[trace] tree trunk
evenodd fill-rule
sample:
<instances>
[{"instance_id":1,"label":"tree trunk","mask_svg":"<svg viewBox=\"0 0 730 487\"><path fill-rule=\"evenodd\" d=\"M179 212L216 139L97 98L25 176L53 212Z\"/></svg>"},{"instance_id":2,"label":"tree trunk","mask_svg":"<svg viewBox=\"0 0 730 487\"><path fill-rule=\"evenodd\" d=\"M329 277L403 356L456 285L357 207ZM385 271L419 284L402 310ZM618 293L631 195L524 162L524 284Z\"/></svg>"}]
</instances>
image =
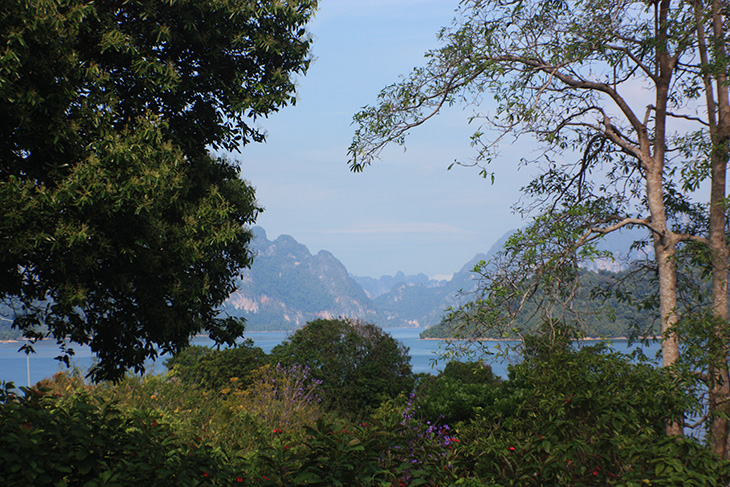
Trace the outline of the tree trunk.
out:
<instances>
[{"instance_id":1,"label":"tree trunk","mask_svg":"<svg viewBox=\"0 0 730 487\"><path fill-rule=\"evenodd\" d=\"M729 313L728 302L728 278L730 271L730 252L728 248L726 232L727 221L726 212L726 183L730 138L730 105L728 101L727 66L712 66L710 62L724 62L725 54L722 0L711 0L709 16L711 31L709 41L715 54L715 60L709 60L705 21L706 15L700 0L694 0L694 4L698 48L701 65L705 69L703 75L707 114L711 143L710 161L711 167L711 188L709 214L709 246L711 262L711 290L713 338L708 359L710 431L710 440L713 450L723 458L730 458L730 424L728 420L730 393L727 358L730 350L726 339ZM717 99L713 91L717 89Z\"/></svg>"},{"instance_id":2,"label":"tree trunk","mask_svg":"<svg viewBox=\"0 0 730 487\"><path fill-rule=\"evenodd\" d=\"M728 158L727 148L728 136L722 136L719 123L715 133L711 135L713 142L710 159L712 174L710 206L710 247L712 277L711 282L713 326L714 326L714 345L711 349L714 356L710 357L709 375L712 381L709 395L711 416L710 439L714 451L725 458L730 458L728 443L730 436L730 424L726 416L730 411L728 404L730 397L727 357L730 352L727 341L728 311L728 295L729 253L726 235L726 173ZM725 103L727 107L727 97Z\"/></svg>"},{"instance_id":3,"label":"tree trunk","mask_svg":"<svg viewBox=\"0 0 730 487\"><path fill-rule=\"evenodd\" d=\"M676 59L669 54L666 26L671 0L662 0L657 6L657 47L655 52L657 69L656 84L655 124L654 138L651 142L653 155L648 163L646 178L647 199L652 222L655 255L658 271L662 341L662 366L669 367L679 359L679 348L677 336L674 327L677 322L677 268L675 255L678 238L668 227L663 184L666 150L667 105L669 97L669 87L676 64ZM667 424L667 434L674 435L684 434L682 422ZM648 146L642 149L646 155Z\"/></svg>"}]
</instances>

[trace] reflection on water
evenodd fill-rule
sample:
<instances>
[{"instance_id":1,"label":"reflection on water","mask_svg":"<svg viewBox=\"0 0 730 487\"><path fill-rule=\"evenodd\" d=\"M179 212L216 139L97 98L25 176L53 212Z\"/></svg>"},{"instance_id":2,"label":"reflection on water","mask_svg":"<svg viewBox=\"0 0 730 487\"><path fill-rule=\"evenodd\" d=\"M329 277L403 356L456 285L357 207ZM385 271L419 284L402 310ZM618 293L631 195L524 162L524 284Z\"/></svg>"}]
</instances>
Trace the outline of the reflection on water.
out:
<instances>
[{"instance_id":1,"label":"reflection on water","mask_svg":"<svg viewBox=\"0 0 730 487\"><path fill-rule=\"evenodd\" d=\"M67 370L65 366L54 359L60 352L54 340L46 340L35 345L35 353L26 358L25 353L19 353L18 349L22 346L22 342L0 343L0 381L12 381L18 386L28 385L28 372L30 376L30 384L34 384L40 380L51 376L60 370ZM409 349L413 372L423 372L436 373L444 367L444 360L439 360L440 354L444 352L447 342L439 340L419 340L419 333L423 330L408 328L385 329L391 335L405 344ZM245 336L251 339L267 353L275 346L287 338L291 332L246 332ZM83 373L93 364L93 358L88 347L75 347L76 354L71 361L71 366L77 368ZM506 377L508 363L495 357L490 357L486 360L492 367L494 373L502 377ZM159 373L164 371L164 355L155 361L147 364L148 373ZM192 342L197 345L212 345L212 341L206 337L195 337ZM619 351L627 351L627 341L614 341L612 347ZM655 343L644 353L652 358L660 346ZM491 347L497 346L497 342L490 342Z\"/></svg>"}]
</instances>

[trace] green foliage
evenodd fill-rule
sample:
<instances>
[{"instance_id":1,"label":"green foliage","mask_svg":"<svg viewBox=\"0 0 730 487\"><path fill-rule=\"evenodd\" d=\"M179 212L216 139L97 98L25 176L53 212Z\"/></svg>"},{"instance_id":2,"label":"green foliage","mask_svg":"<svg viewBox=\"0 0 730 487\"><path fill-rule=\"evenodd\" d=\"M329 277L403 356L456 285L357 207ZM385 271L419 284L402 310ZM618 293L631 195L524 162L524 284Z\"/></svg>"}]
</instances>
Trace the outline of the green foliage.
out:
<instances>
[{"instance_id":1,"label":"green foliage","mask_svg":"<svg viewBox=\"0 0 730 487\"><path fill-rule=\"evenodd\" d=\"M273 367L266 365L252 372L252 383L245 387L236 380L231 380L228 386L216 392L193 383L184 383L172 376L127 377L115 385L107 382L88 387L80 377L71 377L60 373L42 384L52 394L63 397L81 393L97 398L100 403L112 402L125 416L142 410L172 428L179 438L193 444L205 444L225 452L237 470L256 468L255 460L258 451L265 448L274 440L284 438L295 443L303 441L307 429L326 413L319 400L318 382L310 377L304 367Z\"/></svg>"},{"instance_id":2,"label":"green foliage","mask_svg":"<svg viewBox=\"0 0 730 487\"><path fill-rule=\"evenodd\" d=\"M501 251L489 262L480 262L473 268L478 282L476 291L464 293L468 301L452 312L444 323L456 337L517 338L543 330L550 333L553 328L573 328L573 337L618 337L659 334L652 326L658 319L655 309L656 280L651 279L642 262L635 262L629 270L613 273L603 271L593 272L582 269L580 264L590 259L613 259L612 253L598 249L595 243L585 240L587 232L605 218L606 208L596 208L600 203L571 205L564 211L556 211L537 217L526 227L512 234Z\"/></svg>"},{"instance_id":3,"label":"green foliage","mask_svg":"<svg viewBox=\"0 0 730 487\"><path fill-rule=\"evenodd\" d=\"M269 428L287 431L286 437L293 438L303 434L304 429L311 426L326 413L321 405L320 392L321 381L312 378L311 372L307 367L299 365L286 366L266 364L253 372L250 387L242 388L235 382L235 388L231 392L221 391L230 395L233 403L240 402L239 409L258 423Z\"/></svg>"},{"instance_id":4,"label":"green foliage","mask_svg":"<svg viewBox=\"0 0 730 487\"><path fill-rule=\"evenodd\" d=\"M366 417L353 422L350 415L326 410L318 399L320 385L305 366L266 365L252 372L247 388L235 380L217 392L171 376L127 377L119 382L87 385L81 377L58 374L22 397L7 386L0 394L0 480L9 485L139 485L382 486L525 486L532 485L641 486L723 486L730 482L730 464L693 439L666 436L665 425L698 404L693 396L694 378L683 376L679 370L658 369L597 346L574 350L566 343L535 339L524 362L511 368L508 380L499 381L480 363L450 362L433 382L422 382L415 394L385 400ZM428 417L441 400L447 403L446 416L462 421L455 426Z\"/></svg>"},{"instance_id":5,"label":"green foliage","mask_svg":"<svg viewBox=\"0 0 730 487\"><path fill-rule=\"evenodd\" d=\"M460 437L470 450L475 474L495 485L649 485L724 485L730 478L730 463L721 460L692 439L666 437L665 428L669 422L679 420L683 412L696 408L697 400L691 396L691 382L665 369L657 369L645 364L633 364L624 356L597 346L577 350L551 348L550 354L540 353L511 369L509 379L500 385L492 403L482 408L477 418L459 430Z\"/></svg>"},{"instance_id":6,"label":"green foliage","mask_svg":"<svg viewBox=\"0 0 730 487\"><path fill-rule=\"evenodd\" d=\"M191 444L177 437L169 427L159 422L157 415L138 410L132 410L125 414L112 403L101 403L86 394L76 394L62 399L38 389L25 390L22 397L17 396L14 390L6 387L0 394L0 481L3 485L64 486L135 486L144 485L167 486L203 486L230 485L235 481L236 475L222 452L203 444Z\"/></svg>"},{"instance_id":7,"label":"green foliage","mask_svg":"<svg viewBox=\"0 0 730 487\"><path fill-rule=\"evenodd\" d=\"M267 469L267 485L297 486L301 485L324 486L375 486L466 485L455 481L459 479L458 452L459 440L449 434L447 427L436 427L419 421L413 414L410 404L400 398L383 404L369 421L351 425L339 419L325 418L309 429L303 448L296 448L290 443L276 442L262 453Z\"/></svg>"},{"instance_id":8,"label":"green foliage","mask_svg":"<svg viewBox=\"0 0 730 487\"><path fill-rule=\"evenodd\" d=\"M187 384L195 384L216 391L230 384L232 378L236 378L239 387L247 387L251 382L251 375L254 370L266 363L267 357L264 351L259 347L254 346L253 340L247 339L230 348L215 350L209 347L199 346L191 346L164 362L170 374Z\"/></svg>"},{"instance_id":9,"label":"green foliage","mask_svg":"<svg viewBox=\"0 0 730 487\"><path fill-rule=\"evenodd\" d=\"M294 74L306 72L310 41L303 30L316 4L315 0L250 2L173 0L168 2L137 0L122 3L42 0L4 2L0 20L0 119L0 201L4 211L0 229L0 297L14 307L14 326L31 339L43 336L37 325L47 325L49 335L59 341L67 362L72 343L89 344L99 360L89 373L96 379L119 379L127 369L143 370L145 359L184 348L192 334L205 329L216 342L232 344L244 329L240 320L220 318L217 310L233 289L240 268L250 265L249 234L245 227L258 215L253 189L240 179L236 164L208 155L208 148L237 149L246 142L264 140L254 120L293 102Z\"/></svg>"},{"instance_id":10,"label":"green foliage","mask_svg":"<svg viewBox=\"0 0 730 487\"><path fill-rule=\"evenodd\" d=\"M338 486L342 487L351 486L391 485L386 479L391 477L390 472L380 466L380 457L383 453L385 434L379 431L369 431L363 426L348 426L341 422L331 422L321 418L313 427L307 429L305 448L295 451L286 444L274 444L270 450L261 452L268 469L267 481L261 485L280 486Z\"/></svg>"},{"instance_id":11,"label":"green foliage","mask_svg":"<svg viewBox=\"0 0 730 487\"><path fill-rule=\"evenodd\" d=\"M414 394L410 394L407 399L401 396L391 401L385 402L373 413L373 423L389 432L387 453L383 457L388 467L398 479L398 485L452 485L456 480L471 476L463 462L460 440L449 425L438 422L432 422L423 418L417 405Z\"/></svg>"},{"instance_id":12,"label":"green foliage","mask_svg":"<svg viewBox=\"0 0 730 487\"><path fill-rule=\"evenodd\" d=\"M655 311L656 285L648 271L637 268L618 272L578 270L576 282L569 284L575 288L569 304L571 311L564 316L575 325L575 337L607 338L644 337L659 336L658 316ZM542 289L527 297L518 313L502 321L493 319L489 312L497 303L484 298L458 309L435 326L428 328L421 333L421 338L468 338L517 339L540 330L544 316L538 312L538 307L548 298ZM485 264L479 268L485 287L489 273ZM498 292L496 282L490 291Z\"/></svg>"},{"instance_id":13,"label":"green foliage","mask_svg":"<svg viewBox=\"0 0 730 487\"><path fill-rule=\"evenodd\" d=\"M449 361L443 371L435 377L427 375L418 385L415 395L415 404L421 416L434 423L439 422L452 425L472 419L476 416L483 407L493 404L497 392L496 388L500 382L499 378L494 376L489 365L476 362L465 362Z\"/></svg>"},{"instance_id":14,"label":"green foliage","mask_svg":"<svg viewBox=\"0 0 730 487\"><path fill-rule=\"evenodd\" d=\"M227 404L225 395L205 389L164 376L150 376L142 378L135 376L126 377L116 384L106 382L93 386L86 386L81 379L69 377L61 373L55 375L52 381L44 381L43 386L48 387L51 393L67 396L79 393L89 394L103 402L113 403L126 415L139 411L143 411L154 416L173 429L178 437L194 444L204 443L229 451L233 449L244 452L256 447L252 443L257 426L250 421L234 421L237 415L235 406Z\"/></svg>"},{"instance_id":15,"label":"green foliage","mask_svg":"<svg viewBox=\"0 0 730 487\"><path fill-rule=\"evenodd\" d=\"M358 414L368 409L377 407L383 399L395 396L411 389L413 381L407 348L376 326L343 319L319 319L311 322L295 332L291 337L271 351L272 361L284 364L299 364L309 367L314 378L322 381L322 399L326 405L351 414Z\"/></svg>"}]
</instances>

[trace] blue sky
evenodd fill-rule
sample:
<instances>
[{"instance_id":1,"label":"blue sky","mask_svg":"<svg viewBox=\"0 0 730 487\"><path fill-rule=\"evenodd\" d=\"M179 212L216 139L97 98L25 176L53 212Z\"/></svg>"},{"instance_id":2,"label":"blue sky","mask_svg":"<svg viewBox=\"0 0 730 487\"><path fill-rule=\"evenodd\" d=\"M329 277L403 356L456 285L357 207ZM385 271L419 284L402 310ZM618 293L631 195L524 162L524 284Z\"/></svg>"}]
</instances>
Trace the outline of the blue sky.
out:
<instances>
[{"instance_id":1,"label":"blue sky","mask_svg":"<svg viewBox=\"0 0 730 487\"><path fill-rule=\"evenodd\" d=\"M424 62L423 53L438 46L436 32L451 22L459 0L324 0L310 30L314 38L313 53L315 58L306 77L299 79L297 106L289 107L259 123L268 133L267 143L246 146L235 158L241 161L242 176L256 187L258 201L265 209L256 223L266 230L269 240L288 233L315 253L323 249L331 252L355 275L377 277L402 271L408 274L423 273L440 279L459 270L475 254L486 251L504 232L522 225L510 207L520 198L519 188L529 180L527 169L518 167L520 155L515 146L502 147L502 158L491 165L496 174L495 185L480 177L474 169L456 167L450 171L446 169L454 159L467 160L473 156L468 137L476 129L466 123L470 111L454 108L412 132L405 150L397 145L384 151L382 159L359 175L349 171L346 152L353 135L352 117L363 105L374 104L379 90Z\"/></svg>"}]
</instances>

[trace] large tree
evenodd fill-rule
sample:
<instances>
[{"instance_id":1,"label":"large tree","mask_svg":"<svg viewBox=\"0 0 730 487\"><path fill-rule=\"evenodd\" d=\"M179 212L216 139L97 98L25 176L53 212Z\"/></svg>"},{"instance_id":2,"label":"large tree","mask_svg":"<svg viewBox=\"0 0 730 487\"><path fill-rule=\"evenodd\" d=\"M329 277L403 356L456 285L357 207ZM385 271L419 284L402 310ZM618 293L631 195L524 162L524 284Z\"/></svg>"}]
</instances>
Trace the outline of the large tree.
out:
<instances>
[{"instance_id":1,"label":"large tree","mask_svg":"<svg viewBox=\"0 0 730 487\"><path fill-rule=\"evenodd\" d=\"M725 185L727 142L720 121L709 129L714 160L698 156L691 141L703 140L708 117L718 116L726 105L727 63L724 49L727 44L727 4L722 2L610 0L534 1L464 0L455 24L440 33L444 46L429 53L429 64L381 92L378 106L366 108L354 117L358 126L350 152L350 165L356 172L372 162L387 143L403 143L409 131L433 117L445 106L460 102L477 108L472 120L480 125L472 140L479 150L474 164L481 166L483 176L505 136L530 136L544 149L538 159L544 171L524 189L534 204L519 209L538 213L532 224L508 243L502 266L479 269L486 274L481 299L461 315L485 324L511 317L532 298L544 299L548 328L559 331L568 317L580 261L600 256L594 242L607 233L627 227L646 229L655 261L664 366L674 365L681 356L677 325L680 318L678 255L685 247L706 249L712 263L714 336L727 336L727 267ZM718 399L710 402L711 414L727 403L728 395L719 390L727 369L726 348L720 347L713 364L714 389ZM727 425L722 426L723 414L714 414L716 452L727 455ZM698 205L689 194L708 178L713 186L710 205ZM702 95L714 80L718 103L708 100L706 110L701 106ZM680 433L679 423L669 430Z\"/></svg>"},{"instance_id":2,"label":"large tree","mask_svg":"<svg viewBox=\"0 0 730 487\"><path fill-rule=\"evenodd\" d=\"M163 352L174 352L187 345L192 334L205 330L218 342L232 343L243 331L241 321L219 317L219 307L231 291L240 269L250 264L248 224L253 222L258 212L253 189L240 178L237 164L211 155L210 150L237 150L248 142L265 139L255 121L294 102L294 76L307 71L310 41L304 29L316 5L316 0L264 1L224 0L101 0L8 0L0 12L0 201L0 295L14 322L27 338L55 337L65 359L72 353L71 343L88 344L99 360L90 373L94 379L118 378L127 369L143 370L145 360Z\"/></svg>"}]
</instances>

